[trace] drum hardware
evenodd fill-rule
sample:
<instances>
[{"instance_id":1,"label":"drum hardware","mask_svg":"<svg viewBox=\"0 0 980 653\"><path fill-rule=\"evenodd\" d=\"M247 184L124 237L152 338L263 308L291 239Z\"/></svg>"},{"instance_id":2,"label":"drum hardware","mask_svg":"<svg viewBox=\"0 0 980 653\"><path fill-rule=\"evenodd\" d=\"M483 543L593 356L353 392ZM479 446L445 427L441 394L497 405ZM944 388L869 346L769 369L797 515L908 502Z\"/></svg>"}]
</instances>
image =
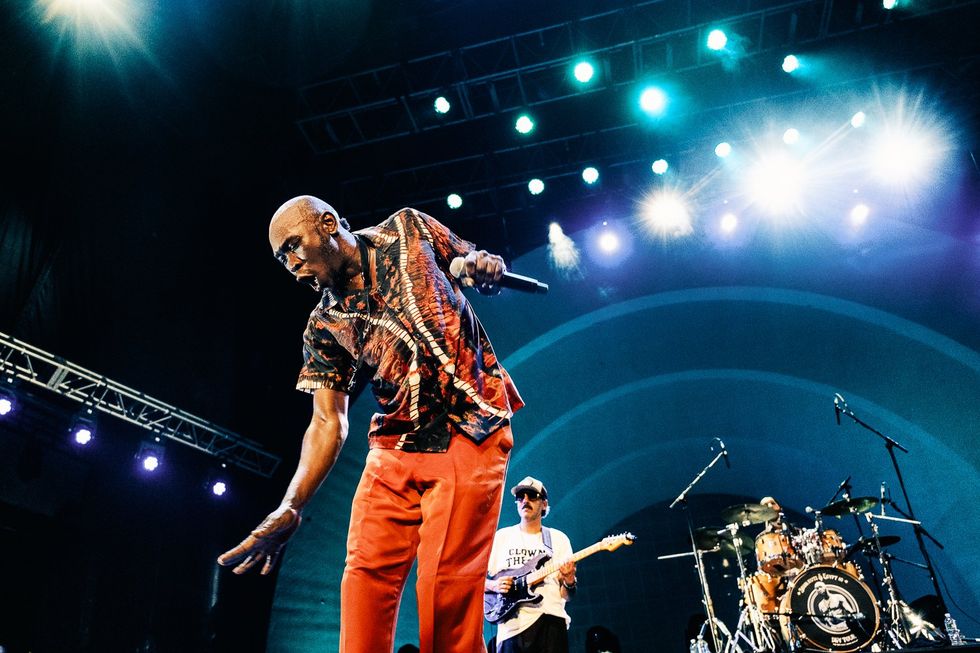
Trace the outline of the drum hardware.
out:
<instances>
[{"instance_id":1,"label":"drum hardware","mask_svg":"<svg viewBox=\"0 0 980 653\"><path fill-rule=\"evenodd\" d=\"M754 548L750 543L739 535L739 524L730 522L723 531L717 531L716 535L720 537L722 532L727 532L732 542L732 550L738 553L736 557L739 573L739 587L743 590L740 605L742 607L736 627L734 636L730 636L725 653L742 653L738 643L740 639L747 643L755 653L766 651L774 651L777 643L776 634L767 624L749 581L743 557ZM747 625L751 626L751 637L746 634Z\"/></svg>"},{"instance_id":2,"label":"drum hardware","mask_svg":"<svg viewBox=\"0 0 980 653\"><path fill-rule=\"evenodd\" d=\"M935 569L926 547L924 537L928 538L941 549L945 547L922 527L920 522L916 520L909 496L895 451L897 449L907 454L910 452L894 439L886 435L860 419L848 406L841 394L835 394L834 401L836 418L839 426L841 414L848 417L855 423L876 435L884 443L900 486L905 503L905 510L900 509L891 499L885 499L884 483L882 487L882 494L879 500L884 516L884 506L886 502L894 508L914 525L914 530L918 546L932 582L936 595L940 602L943 613L948 612Z\"/></svg>"},{"instance_id":3,"label":"drum hardware","mask_svg":"<svg viewBox=\"0 0 980 653\"><path fill-rule=\"evenodd\" d=\"M702 552L699 548L695 537L692 514L687 499L688 494L707 472L723 457L727 458L727 450L722 447L720 451L716 453L709 463L703 468L671 503L668 508L672 509L679 504L681 504L685 514L696 568L702 593L702 602L706 612L707 618L702 628L706 625L710 631L712 642L714 646L713 650L717 653L722 651L720 631L727 633L727 628L716 618L703 563Z\"/></svg>"}]
</instances>

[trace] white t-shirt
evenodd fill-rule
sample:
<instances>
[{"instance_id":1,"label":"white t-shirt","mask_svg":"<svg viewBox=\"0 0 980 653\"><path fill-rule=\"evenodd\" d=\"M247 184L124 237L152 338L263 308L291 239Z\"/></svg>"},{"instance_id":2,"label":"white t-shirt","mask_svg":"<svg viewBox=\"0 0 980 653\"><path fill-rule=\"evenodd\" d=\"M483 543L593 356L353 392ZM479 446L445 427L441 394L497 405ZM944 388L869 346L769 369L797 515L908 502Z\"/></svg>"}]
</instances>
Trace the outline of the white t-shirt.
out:
<instances>
[{"instance_id":1,"label":"white t-shirt","mask_svg":"<svg viewBox=\"0 0 980 653\"><path fill-rule=\"evenodd\" d=\"M562 598L559 581L561 573L555 573L534 587L535 593L543 596L543 600L536 604L523 604L511 618L497 624L496 642L502 642L527 629L544 613L562 618L566 621L566 626L570 624L570 618L565 610L566 601ZM545 552L542 533L530 534L521 531L519 525L499 529L495 535L488 566L489 575L493 576L502 570L520 567L536 555ZM569 539L564 533L551 528L552 561L564 561L570 559L574 553Z\"/></svg>"}]
</instances>

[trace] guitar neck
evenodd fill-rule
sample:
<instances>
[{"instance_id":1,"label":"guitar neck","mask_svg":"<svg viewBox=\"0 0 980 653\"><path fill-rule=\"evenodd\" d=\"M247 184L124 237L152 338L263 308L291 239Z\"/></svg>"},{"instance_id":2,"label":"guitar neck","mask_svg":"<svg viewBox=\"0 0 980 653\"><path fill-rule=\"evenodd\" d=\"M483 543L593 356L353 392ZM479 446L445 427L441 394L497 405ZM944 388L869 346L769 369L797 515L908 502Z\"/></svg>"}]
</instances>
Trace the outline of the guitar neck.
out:
<instances>
[{"instance_id":1,"label":"guitar neck","mask_svg":"<svg viewBox=\"0 0 980 653\"><path fill-rule=\"evenodd\" d=\"M577 562L602 550L602 546L603 542L600 541L573 554L571 557L564 560L556 560L548 562L542 567L527 575L526 581L529 586L533 585L558 572L561 566L569 562Z\"/></svg>"}]
</instances>

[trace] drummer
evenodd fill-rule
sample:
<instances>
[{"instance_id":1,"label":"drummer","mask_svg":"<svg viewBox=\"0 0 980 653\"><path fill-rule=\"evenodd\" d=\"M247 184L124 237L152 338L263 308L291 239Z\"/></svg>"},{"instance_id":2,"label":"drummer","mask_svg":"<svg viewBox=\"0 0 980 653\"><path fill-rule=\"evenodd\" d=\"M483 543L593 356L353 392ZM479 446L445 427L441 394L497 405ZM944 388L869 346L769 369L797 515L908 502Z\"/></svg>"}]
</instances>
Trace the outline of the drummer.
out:
<instances>
[{"instance_id":1,"label":"drummer","mask_svg":"<svg viewBox=\"0 0 980 653\"><path fill-rule=\"evenodd\" d=\"M769 508L776 512L776 518L766 521L763 532L774 532L789 531L794 529L788 523L784 522L784 515L783 510L779 503L771 496L767 496L760 499L759 504Z\"/></svg>"}]
</instances>

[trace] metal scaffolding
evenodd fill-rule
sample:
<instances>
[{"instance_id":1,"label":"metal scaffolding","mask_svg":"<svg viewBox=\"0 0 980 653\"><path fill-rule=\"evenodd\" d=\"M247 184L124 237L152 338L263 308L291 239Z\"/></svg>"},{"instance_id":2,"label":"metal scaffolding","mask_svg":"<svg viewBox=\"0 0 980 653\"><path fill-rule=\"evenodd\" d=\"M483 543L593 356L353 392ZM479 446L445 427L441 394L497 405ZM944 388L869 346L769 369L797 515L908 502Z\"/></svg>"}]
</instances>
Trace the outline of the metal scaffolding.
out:
<instances>
[{"instance_id":1,"label":"metal scaffolding","mask_svg":"<svg viewBox=\"0 0 980 653\"><path fill-rule=\"evenodd\" d=\"M78 402L89 408L111 415L154 433L211 455L226 463L268 478L274 473L281 459L265 450L258 444L208 421L51 354L0 332L0 370L4 376L12 377L46 389Z\"/></svg>"}]
</instances>

